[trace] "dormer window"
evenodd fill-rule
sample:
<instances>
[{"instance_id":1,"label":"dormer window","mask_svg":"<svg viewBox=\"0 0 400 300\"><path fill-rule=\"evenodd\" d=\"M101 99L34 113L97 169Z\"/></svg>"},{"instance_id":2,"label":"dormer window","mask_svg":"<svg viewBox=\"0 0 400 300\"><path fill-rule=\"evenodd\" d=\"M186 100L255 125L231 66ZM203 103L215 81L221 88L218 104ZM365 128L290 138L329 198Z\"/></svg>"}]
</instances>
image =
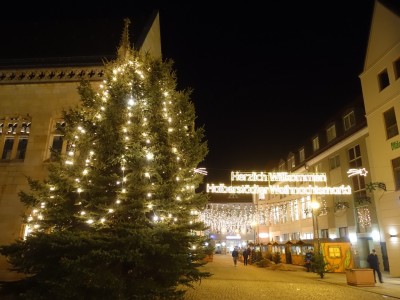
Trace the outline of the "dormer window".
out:
<instances>
[{"instance_id":1,"label":"dormer window","mask_svg":"<svg viewBox=\"0 0 400 300\"><path fill-rule=\"evenodd\" d=\"M343 117L344 127L345 131L349 130L351 127L355 126L355 116L354 111L351 111Z\"/></svg>"},{"instance_id":2,"label":"dormer window","mask_svg":"<svg viewBox=\"0 0 400 300\"><path fill-rule=\"evenodd\" d=\"M313 150L314 152L318 150L320 146L319 145L319 137L317 136L314 138L313 138L312 142L313 146Z\"/></svg>"},{"instance_id":3,"label":"dormer window","mask_svg":"<svg viewBox=\"0 0 400 300\"><path fill-rule=\"evenodd\" d=\"M294 154L290 154L288 160L288 169L290 170L294 168L296 166L295 162L295 158Z\"/></svg>"},{"instance_id":4,"label":"dormer window","mask_svg":"<svg viewBox=\"0 0 400 300\"><path fill-rule=\"evenodd\" d=\"M329 142L333 140L335 137L336 139L336 127L334 123L333 125L332 125L326 130L327 134L327 141Z\"/></svg>"}]
</instances>

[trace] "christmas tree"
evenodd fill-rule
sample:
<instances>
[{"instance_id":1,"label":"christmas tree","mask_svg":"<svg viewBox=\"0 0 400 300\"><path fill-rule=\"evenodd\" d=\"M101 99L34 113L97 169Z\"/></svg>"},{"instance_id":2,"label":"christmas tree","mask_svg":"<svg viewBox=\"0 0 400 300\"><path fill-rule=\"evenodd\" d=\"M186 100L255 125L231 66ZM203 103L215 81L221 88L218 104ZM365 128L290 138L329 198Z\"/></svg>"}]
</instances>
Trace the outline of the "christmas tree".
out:
<instances>
[{"instance_id":1,"label":"christmas tree","mask_svg":"<svg viewBox=\"0 0 400 300\"><path fill-rule=\"evenodd\" d=\"M203 181L203 175L196 171L198 164L203 161L208 151L207 144L204 140L204 130L195 126L195 108L190 99L190 91L177 91L177 81L172 61L152 58L149 54L137 52L129 43L129 20L125 20L125 26L115 61L105 63L105 79L99 87L83 81L78 88L81 100L80 104L63 112L65 126L59 128L68 142L67 154L56 157L49 167L49 176L43 181L28 178L30 191L20 192L21 201L30 209L26 217L26 223L30 231L26 238L0 247L0 253L8 258L13 270L26 275L20 280L2 284L2 294L13 293L16 299L177 299L184 296L184 287L193 287L193 283L212 275L199 269L205 263L203 259L211 250L207 245L207 238L201 234L206 228L196 215L206 206L208 199L207 194L196 190Z\"/></svg>"}]
</instances>

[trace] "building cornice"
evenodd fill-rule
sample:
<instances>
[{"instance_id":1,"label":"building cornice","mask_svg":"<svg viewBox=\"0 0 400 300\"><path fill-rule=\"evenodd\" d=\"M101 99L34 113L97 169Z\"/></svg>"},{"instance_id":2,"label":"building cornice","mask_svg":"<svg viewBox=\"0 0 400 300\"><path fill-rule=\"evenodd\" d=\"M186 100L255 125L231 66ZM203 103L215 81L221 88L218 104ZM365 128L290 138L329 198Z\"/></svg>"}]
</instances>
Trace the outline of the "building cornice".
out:
<instances>
[{"instance_id":1,"label":"building cornice","mask_svg":"<svg viewBox=\"0 0 400 300\"><path fill-rule=\"evenodd\" d=\"M53 83L66 82L78 82L82 80L95 81L103 80L104 76L104 65L92 65L94 66L64 67L34 68L18 69L0 69L0 85L9 84Z\"/></svg>"}]
</instances>

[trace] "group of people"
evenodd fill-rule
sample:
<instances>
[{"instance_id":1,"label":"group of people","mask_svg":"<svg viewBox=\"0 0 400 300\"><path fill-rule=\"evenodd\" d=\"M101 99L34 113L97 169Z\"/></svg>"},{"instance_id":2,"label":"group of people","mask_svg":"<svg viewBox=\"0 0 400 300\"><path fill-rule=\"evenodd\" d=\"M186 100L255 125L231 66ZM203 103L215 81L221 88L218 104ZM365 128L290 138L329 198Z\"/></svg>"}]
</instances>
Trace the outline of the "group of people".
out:
<instances>
[{"instance_id":1,"label":"group of people","mask_svg":"<svg viewBox=\"0 0 400 300\"><path fill-rule=\"evenodd\" d=\"M243 261L245 266L248 265L248 259L251 253L251 249L250 248L246 248L248 249L243 250L242 254L243 258ZM232 256L234 264L234 266L237 266L237 262L239 258L239 252L238 247L235 247L232 252Z\"/></svg>"},{"instance_id":2,"label":"group of people","mask_svg":"<svg viewBox=\"0 0 400 300\"><path fill-rule=\"evenodd\" d=\"M380 283L383 283L382 276L379 265L380 263L375 249L373 249L369 255L368 254L367 261L371 269L373 269L375 282L376 282L376 273L378 276L378 280L379 278ZM313 257L313 252L310 250L308 250L305 256L305 266L307 270L309 273L311 269L311 265ZM242 251L243 261L245 266L248 265L248 259L251 254L251 250L252 249L248 248ZM239 258L239 251L238 247L235 247L232 252L231 255L232 253L233 262L235 267L237 266L237 262Z\"/></svg>"}]
</instances>

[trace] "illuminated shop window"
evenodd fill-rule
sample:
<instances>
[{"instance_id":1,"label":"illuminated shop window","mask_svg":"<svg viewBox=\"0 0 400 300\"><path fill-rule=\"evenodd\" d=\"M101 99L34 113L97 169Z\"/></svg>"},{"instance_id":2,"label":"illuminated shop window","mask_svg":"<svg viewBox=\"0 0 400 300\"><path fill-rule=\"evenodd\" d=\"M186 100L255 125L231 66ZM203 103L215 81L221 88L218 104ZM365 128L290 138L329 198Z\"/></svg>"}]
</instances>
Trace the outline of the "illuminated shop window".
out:
<instances>
[{"instance_id":1,"label":"illuminated shop window","mask_svg":"<svg viewBox=\"0 0 400 300\"><path fill-rule=\"evenodd\" d=\"M341 256L341 250L340 246L329 246L328 249L328 254L329 258L341 258L342 254Z\"/></svg>"}]
</instances>

